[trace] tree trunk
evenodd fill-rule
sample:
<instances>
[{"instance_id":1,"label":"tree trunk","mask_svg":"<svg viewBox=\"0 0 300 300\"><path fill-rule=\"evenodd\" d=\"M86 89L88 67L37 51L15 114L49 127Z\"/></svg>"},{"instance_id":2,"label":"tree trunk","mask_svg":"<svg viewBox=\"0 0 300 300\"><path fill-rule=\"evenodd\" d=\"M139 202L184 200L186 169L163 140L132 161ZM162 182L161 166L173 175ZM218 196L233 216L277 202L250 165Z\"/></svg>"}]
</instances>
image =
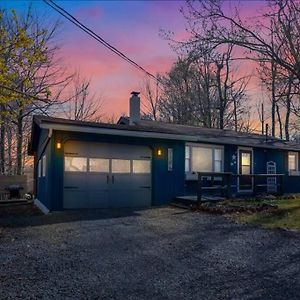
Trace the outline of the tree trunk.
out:
<instances>
[{"instance_id":1,"label":"tree trunk","mask_svg":"<svg viewBox=\"0 0 300 300\"><path fill-rule=\"evenodd\" d=\"M276 67L274 61L272 61L271 64L271 69L272 75L271 73L272 78L271 89L271 94L272 100L271 98L272 103L271 112L271 126L272 136L275 137L276 131L275 126L276 128L276 97L275 93L276 85L275 81L276 75Z\"/></svg>"},{"instance_id":2,"label":"tree trunk","mask_svg":"<svg viewBox=\"0 0 300 300\"><path fill-rule=\"evenodd\" d=\"M9 175L13 175L14 173L12 167L12 131L11 127L8 127L7 130L7 139L8 145L7 149L8 159L8 173Z\"/></svg>"},{"instance_id":3,"label":"tree trunk","mask_svg":"<svg viewBox=\"0 0 300 300\"><path fill-rule=\"evenodd\" d=\"M237 111L237 107L236 98L234 98L233 100L234 108L234 112L233 110L234 114L234 124L235 130L237 133L238 129L238 120Z\"/></svg>"},{"instance_id":4,"label":"tree trunk","mask_svg":"<svg viewBox=\"0 0 300 300\"><path fill-rule=\"evenodd\" d=\"M279 109L279 107L280 106L276 105L277 118L278 118L280 133L280 138L283 139L283 129L282 124L281 117Z\"/></svg>"},{"instance_id":5,"label":"tree trunk","mask_svg":"<svg viewBox=\"0 0 300 300\"><path fill-rule=\"evenodd\" d=\"M3 114L4 112L4 107L2 104L0 107L0 174L4 174L5 172L5 122Z\"/></svg>"},{"instance_id":6,"label":"tree trunk","mask_svg":"<svg viewBox=\"0 0 300 300\"><path fill-rule=\"evenodd\" d=\"M285 138L288 142L290 139L289 130L289 126L291 110L291 91L292 87L293 77L291 74L289 80L288 85L289 83L288 88L286 100L286 108L285 125Z\"/></svg>"},{"instance_id":7,"label":"tree trunk","mask_svg":"<svg viewBox=\"0 0 300 300\"><path fill-rule=\"evenodd\" d=\"M0 174L4 174L5 172L5 127L4 122L3 124L1 119L0 121Z\"/></svg>"},{"instance_id":8,"label":"tree trunk","mask_svg":"<svg viewBox=\"0 0 300 300\"><path fill-rule=\"evenodd\" d=\"M23 115L23 111L21 108L18 115L17 126L17 137L16 135L17 141L17 167L16 169L17 175L22 175L22 155L23 137L23 118L22 113Z\"/></svg>"}]
</instances>

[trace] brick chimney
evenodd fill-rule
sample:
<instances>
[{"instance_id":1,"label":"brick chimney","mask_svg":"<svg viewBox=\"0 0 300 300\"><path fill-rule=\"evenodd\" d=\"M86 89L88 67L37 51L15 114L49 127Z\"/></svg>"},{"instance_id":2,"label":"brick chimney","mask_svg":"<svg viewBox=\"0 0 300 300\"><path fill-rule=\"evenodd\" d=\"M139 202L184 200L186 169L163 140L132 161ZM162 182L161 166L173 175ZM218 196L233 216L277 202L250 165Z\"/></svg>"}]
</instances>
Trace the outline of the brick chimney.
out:
<instances>
[{"instance_id":1,"label":"brick chimney","mask_svg":"<svg viewBox=\"0 0 300 300\"><path fill-rule=\"evenodd\" d=\"M140 121L140 98L139 96L140 92L135 92L134 90L131 94L129 105L129 124L132 125Z\"/></svg>"}]
</instances>

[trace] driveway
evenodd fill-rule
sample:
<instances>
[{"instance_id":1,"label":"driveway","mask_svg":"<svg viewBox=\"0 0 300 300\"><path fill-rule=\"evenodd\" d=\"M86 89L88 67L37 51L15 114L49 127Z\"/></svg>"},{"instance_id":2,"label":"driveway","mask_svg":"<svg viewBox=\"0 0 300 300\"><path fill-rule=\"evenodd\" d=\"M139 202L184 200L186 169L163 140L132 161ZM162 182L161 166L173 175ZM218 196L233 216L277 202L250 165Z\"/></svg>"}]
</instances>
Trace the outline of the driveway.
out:
<instances>
[{"instance_id":1,"label":"driveway","mask_svg":"<svg viewBox=\"0 0 300 300\"><path fill-rule=\"evenodd\" d=\"M135 211L130 210L114 211L95 210L91 211L73 211L56 213L46 216L34 216L27 218L15 218L0 219L0 226L6 226L0 238L0 299L155 299L299 299L300 291L300 234L276 230L267 230L249 225L237 224L223 217L166 207Z\"/></svg>"}]
</instances>

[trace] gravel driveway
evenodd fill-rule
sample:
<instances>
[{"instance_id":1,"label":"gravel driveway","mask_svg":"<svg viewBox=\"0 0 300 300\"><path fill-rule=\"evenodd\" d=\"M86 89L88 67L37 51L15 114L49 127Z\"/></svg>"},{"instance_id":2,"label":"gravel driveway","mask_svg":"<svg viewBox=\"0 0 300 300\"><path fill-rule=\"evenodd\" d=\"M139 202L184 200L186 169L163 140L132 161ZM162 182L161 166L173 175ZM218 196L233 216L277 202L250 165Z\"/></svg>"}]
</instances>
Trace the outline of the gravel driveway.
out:
<instances>
[{"instance_id":1,"label":"gravel driveway","mask_svg":"<svg viewBox=\"0 0 300 300\"><path fill-rule=\"evenodd\" d=\"M135 211L126 210L118 211L73 211L56 213L46 216L34 216L27 218L15 218L0 219L0 226L6 226L0 238L0 299L155 299L300 299L300 234L276 230L267 230L248 225L237 224L223 217L166 207Z\"/></svg>"}]
</instances>

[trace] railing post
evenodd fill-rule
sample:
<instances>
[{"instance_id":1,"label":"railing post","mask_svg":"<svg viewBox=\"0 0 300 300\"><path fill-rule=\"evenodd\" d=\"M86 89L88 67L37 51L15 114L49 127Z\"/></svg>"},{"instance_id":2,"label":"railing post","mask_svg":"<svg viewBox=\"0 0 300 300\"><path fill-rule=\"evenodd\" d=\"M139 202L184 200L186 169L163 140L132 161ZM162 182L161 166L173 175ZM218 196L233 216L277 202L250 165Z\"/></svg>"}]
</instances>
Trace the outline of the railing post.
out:
<instances>
[{"instance_id":1,"label":"railing post","mask_svg":"<svg viewBox=\"0 0 300 300\"><path fill-rule=\"evenodd\" d=\"M280 192L280 195L283 195L283 190L284 192L283 185L284 179L284 175L279 176L280 178L279 183L280 181L280 190L279 188Z\"/></svg>"},{"instance_id":2,"label":"railing post","mask_svg":"<svg viewBox=\"0 0 300 300\"><path fill-rule=\"evenodd\" d=\"M226 175L227 187L227 199L230 199L231 197L231 175L233 174L229 173Z\"/></svg>"},{"instance_id":3,"label":"railing post","mask_svg":"<svg viewBox=\"0 0 300 300\"><path fill-rule=\"evenodd\" d=\"M255 174L254 174L250 176L253 176L251 181L253 182L253 194L256 195L257 193L257 179Z\"/></svg>"},{"instance_id":4,"label":"railing post","mask_svg":"<svg viewBox=\"0 0 300 300\"><path fill-rule=\"evenodd\" d=\"M198 205L201 201L202 197L202 176L199 172L198 174L198 178L197 191L197 199Z\"/></svg>"}]
</instances>

